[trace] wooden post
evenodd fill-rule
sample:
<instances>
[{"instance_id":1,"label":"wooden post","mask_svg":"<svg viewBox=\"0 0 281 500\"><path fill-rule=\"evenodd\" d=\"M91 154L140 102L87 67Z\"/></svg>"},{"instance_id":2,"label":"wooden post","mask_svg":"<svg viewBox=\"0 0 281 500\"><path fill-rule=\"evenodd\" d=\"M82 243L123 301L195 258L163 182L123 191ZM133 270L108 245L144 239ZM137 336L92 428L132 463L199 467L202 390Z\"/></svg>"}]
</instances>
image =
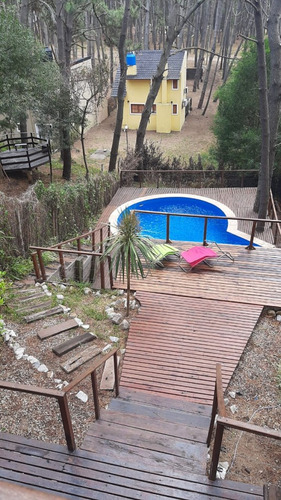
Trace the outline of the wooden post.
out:
<instances>
[{"instance_id":1,"label":"wooden post","mask_svg":"<svg viewBox=\"0 0 281 500\"><path fill-rule=\"evenodd\" d=\"M113 275L111 261L111 256L108 256L109 273L110 283L110 288L113 289Z\"/></svg>"},{"instance_id":2,"label":"wooden post","mask_svg":"<svg viewBox=\"0 0 281 500\"><path fill-rule=\"evenodd\" d=\"M31 256L33 263L35 273L36 277L37 280L41 280L41 276L39 267L36 256L36 253L32 253Z\"/></svg>"},{"instance_id":3,"label":"wooden post","mask_svg":"<svg viewBox=\"0 0 281 500\"><path fill-rule=\"evenodd\" d=\"M43 260L42 256L42 252L41 250L37 250L37 253L39 264L41 271L41 276L43 281L45 281L47 277L46 274Z\"/></svg>"},{"instance_id":4,"label":"wooden post","mask_svg":"<svg viewBox=\"0 0 281 500\"><path fill-rule=\"evenodd\" d=\"M244 172L242 172L241 181L241 186L243 189L244 185Z\"/></svg>"},{"instance_id":5,"label":"wooden post","mask_svg":"<svg viewBox=\"0 0 281 500\"><path fill-rule=\"evenodd\" d=\"M204 229L203 242L203 246L208 246L207 239L207 229L208 219L206 216L204 219Z\"/></svg>"},{"instance_id":6,"label":"wooden post","mask_svg":"<svg viewBox=\"0 0 281 500\"><path fill-rule=\"evenodd\" d=\"M62 279L65 279L66 276L65 271L65 267L64 262L63 251L60 251L59 253L60 269L60 274ZM58 245L58 249L60 249L63 247L60 245Z\"/></svg>"},{"instance_id":7,"label":"wooden post","mask_svg":"<svg viewBox=\"0 0 281 500\"><path fill-rule=\"evenodd\" d=\"M76 447L75 442L72 424L68 405L67 398L66 394L63 396L58 398L59 407L60 407L61 416L63 424L66 440L69 451L74 451Z\"/></svg>"},{"instance_id":8,"label":"wooden post","mask_svg":"<svg viewBox=\"0 0 281 500\"><path fill-rule=\"evenodd\" d=\"M79 238L77 238L77 250L80 251L82 250L81 245L81 239Z\"/></svg>"},{"instance_id":9,"label":"wooden post","mask_svg":"<svg viewBox=\"0 0 281 500\"><path fill-rule=\"evenodd\" d=\"M210 470L209 479L213 481L216 479L217 466L218 466L220 452L224 429L224 425L217 423L217 427L215 437L214 445L211 462Z\"/></svg>"},{"instance_id":10,"label":"wooden post","mask_svg":"<svg viewBox=\"0 0 281 500\"><path fill-rule=\"evenodd\" d=\"M166 243L171 243L170 238L169 240L170 226L170 216L169 214L165 217L167 217L166 222Z\"/></svg>"},{"instance_id":11,"label":"wooden post","mask_svg":"<svg viewBox=\"0 0 281 500\"><path fill-rule=\"evenodd\" d=\"M119 394L119 386L118 369L118 362L117 351L116 351L113 356L114 356L114 364L115 382L115 386L116 398Z\"/></svg>"},{"instance_id":12,"label":"wooden post","mask_svg":"<svg viewBox=\"0 0 281 500\"><path fill-rule=\"evenodd\" d=\"M208 448L210 445L215 419L217 412L217 384L215 383L214 393L213 400L212 410L211 417L208 434L206 443Z\"/></svg>"},{"instance_id":13,"label":"wooden post","mask_svg":"<svg viewBox=\"0 0 281 500\"><path fill-rule=\"evenodd\" d=\"M119 182L120 189L122 187L123 181L123 172L124 171L120 170L120 184Z\"/></svg>"},{"instance_id":14,"label":"wooden post","mask_svg":"<svg viewBox=\"0 0 281 500\"><path fill-rule=\"evenodd\" d=\"M97 381L96 370L94 370L91 374L92 388L93 392L93 396L95 408L95 417L97 421L100 417L100 411L98 393L98 388Z\"/></svg>"},{"instance_id":15,"label":"wooden post","mask_svg":"<svg viewBox=\"0 0 281 500\"><path fill-rule=\"evenodd\" d=\"M253 221L251 236L249 245L245 248L249 250L254 250L255 248L253 244L255 232L257 221Z\"/></svg>"},{"instance_id":16,"label":"wooden post","mask_svg":"<svg viewBox=\"0 0 281 500\"><path fill-rule=\"evenodd\" d=\"M101 283L101 289L105 289L105 273L104 266L104 262L101 258L100 263L100 267Z\"/></svg>"}]
</instances>

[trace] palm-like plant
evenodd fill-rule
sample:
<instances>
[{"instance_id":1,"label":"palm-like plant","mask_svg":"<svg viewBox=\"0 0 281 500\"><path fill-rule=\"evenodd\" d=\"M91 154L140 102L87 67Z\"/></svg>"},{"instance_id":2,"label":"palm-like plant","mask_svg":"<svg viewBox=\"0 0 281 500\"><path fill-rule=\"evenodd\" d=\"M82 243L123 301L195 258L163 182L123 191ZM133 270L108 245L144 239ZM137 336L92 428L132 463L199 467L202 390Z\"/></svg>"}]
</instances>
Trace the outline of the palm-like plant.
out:
<instances>
[{"instance_id":1,"label":"palm-like plant","mask_svg":"<svg viewBox=\"0 0 281 500\"><path fill-rule=\"evenodd\" d=\"M123 214L122 218L118 224L118 229L117 233L106 240L105 251L102 258L104 259L110 255L111 257L111 268L116 278L119 272L124 282L126 275L127 285L127 309L126 314L129 315L130 299L130 279L131 275L143 278L145 273L141 256L147 265L151 265L153 244L148 238L141 237L141 230L138 218L135 213L128 210Z\"/></svg>"}]
</instances>

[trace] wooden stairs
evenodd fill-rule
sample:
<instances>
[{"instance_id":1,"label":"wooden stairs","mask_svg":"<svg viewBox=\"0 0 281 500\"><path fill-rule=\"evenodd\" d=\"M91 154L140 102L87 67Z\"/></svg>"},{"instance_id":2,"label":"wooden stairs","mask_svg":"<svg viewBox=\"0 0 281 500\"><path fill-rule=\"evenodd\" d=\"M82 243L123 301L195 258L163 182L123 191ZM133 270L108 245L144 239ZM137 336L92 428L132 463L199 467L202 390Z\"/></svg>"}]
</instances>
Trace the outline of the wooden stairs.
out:
<instances>
[{"instance_id":1,"label":"wooden stairs","mask_svg":"<svg viewBox=\"0 0 281 500\"><path fill-rule=\"evenodd\" d=\"M10 500L16 499L9 487L10 483L31 488L30 493L25 499L36 498L35 490L70 499L165 499L169 498L197 500L204 499L247 500L263 498L261 487L224 480L211 482L207 477L205 472L207 456L206 439L209 424L210 410L209 406L145 394L141 391L123 390L119 398L112 401L108 410L102 410L101 419L91 425L80 450L69 453L65 447L0 433L0 498L6 498L8 488Z\"/></svg>"}]
</instances>

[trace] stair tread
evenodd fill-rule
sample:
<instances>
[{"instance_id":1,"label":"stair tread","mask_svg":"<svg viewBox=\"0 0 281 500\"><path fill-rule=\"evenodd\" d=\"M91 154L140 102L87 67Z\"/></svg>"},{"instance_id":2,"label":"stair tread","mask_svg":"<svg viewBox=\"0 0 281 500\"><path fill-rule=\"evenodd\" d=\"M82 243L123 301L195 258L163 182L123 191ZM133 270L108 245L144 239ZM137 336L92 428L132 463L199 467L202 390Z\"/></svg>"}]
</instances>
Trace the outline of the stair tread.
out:
<instances>
[{"instance_id":1,"label":"stair tread","mask_svg":"<svg viewBox=\"0 0 281 500\"><path fill-rule=\"evenodd\" d=\"M210 420L210 417L193 413L186 411L170 409L152 405L136 402L128 401L117 398L111 401L109 408L110 410L117 411L123 414L127 413L145 416L152 418L162 419L171 422L193 426L193 427L203 429L208 429Z\"/></svg>"}]
</instances>

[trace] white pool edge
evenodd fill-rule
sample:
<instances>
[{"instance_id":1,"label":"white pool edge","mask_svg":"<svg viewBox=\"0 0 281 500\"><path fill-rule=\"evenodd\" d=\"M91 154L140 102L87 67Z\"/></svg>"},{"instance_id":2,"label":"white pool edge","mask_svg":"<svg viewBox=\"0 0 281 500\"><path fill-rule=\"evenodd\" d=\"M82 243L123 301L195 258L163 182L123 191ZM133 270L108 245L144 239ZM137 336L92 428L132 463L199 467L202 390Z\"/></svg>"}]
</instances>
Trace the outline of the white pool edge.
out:
<instances>
[{"instance_id":1,"label":"white pool edge","mask_svg":"<svg viewBox=\"0 0 281 500\"><path fill-rule=\"evenodd\" d=\"M109 218L109 222L111 229L112 234L116 234L118 231L118 218L123 211L130 208L131 205L152 199L161 198L169 198L174 197L183 198L196 199L207 202L214 205L223 211L226 217L236 217L233 211L228 207L220 202L210 198L197 195L180 194L173 193L167 194L152 195L144 197L137 198L129 201L121 205L115 209L112 213ZM238 220L228 220L227 232L248 240L250 240L250 235L239 230L238 229ZM266 248L273 248L275 246L256 237L254 239L254 243Z\"/></svg>"}]
</instances>

